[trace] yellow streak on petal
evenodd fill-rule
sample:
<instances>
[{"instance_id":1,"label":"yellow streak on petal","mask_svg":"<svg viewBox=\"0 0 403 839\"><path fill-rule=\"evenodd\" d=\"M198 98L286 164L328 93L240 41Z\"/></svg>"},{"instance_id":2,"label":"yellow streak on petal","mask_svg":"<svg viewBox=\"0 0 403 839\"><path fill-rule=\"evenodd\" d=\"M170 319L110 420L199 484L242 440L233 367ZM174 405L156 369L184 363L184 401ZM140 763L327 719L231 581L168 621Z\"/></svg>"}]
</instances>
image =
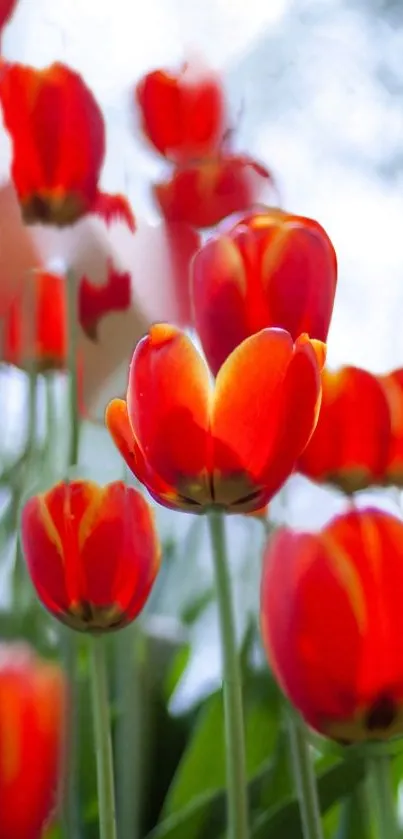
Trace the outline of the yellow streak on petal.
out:
<instances>
[{"instance_id":1,"label":"yellow streak on petal","mask_svg":"<svg viewBox=\"0 0 403 839\"><path fill-rule=\"evenodd\" d=\"M95 482L88 482L86 489L89 491L86 493L88 501L88 506L82 518L80 525L78 539L79 550L81 551L86 541L93 530L99 515L100 510L104 503L105 497L108 493L108 486L100 487Z\"/></svg>"},{"instance_id":2,"label":"yellow streak on petal","mask_svg":"<svg viewBox=\"0 0 403 839\"><path fill-rule=\"evenodd\" d=\"M322 533L322 539L328 555L331 567L346 593L349 598L351 607L359 628L360 633L364 635L367 625L367 611L364 591L360 577L349 555L332 537L325 533Z\"/></svg>"},{"instance_id":3,"label":"yellow streak on petal","mask_svg":"<svg viewBox=\"0 0 403 839\"><path fill-rule=\"evenodd\" d=\"M46 494L39 494L37 497L37 501L40 519L41 519L50 541L56 548L62 560L64 560L64 551L61 536L53 520L46 502Z\"/></svg>"}]
</instances>

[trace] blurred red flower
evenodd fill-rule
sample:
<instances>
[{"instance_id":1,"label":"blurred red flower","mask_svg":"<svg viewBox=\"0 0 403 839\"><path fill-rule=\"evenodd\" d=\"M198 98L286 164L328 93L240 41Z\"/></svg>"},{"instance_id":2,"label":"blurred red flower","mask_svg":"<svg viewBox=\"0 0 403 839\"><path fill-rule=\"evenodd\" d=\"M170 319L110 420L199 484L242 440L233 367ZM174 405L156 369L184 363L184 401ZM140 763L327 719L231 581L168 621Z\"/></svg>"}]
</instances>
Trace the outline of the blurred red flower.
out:
<instances>
[{"instance_id":1,"label":"blurred red flower","mask_svg":"<svg viewBox=\"0 0 403 839\"><path fill-rule=\"evenodd\" d=\"M215 386L211 385L208 368L189 338L177 329L165 324L157 324L137 346L131 362L126 402L120 399L112 400L107 408L106 424L119 450L134 473L160 503L171 508L200 513L213 506L233 512L251 512L263 507L289 475L315 427L320 399L320 370L324 360L324 345L301 335L294 345L291 336L283 330L267 329L248 338L230 355L218 374Z\"/></svg>"},{"instance_id":2,"label":"blurred red flower","mask_svg":"<svg viewBox=\"0 0 403 839\"><path fill-rule=\"evenodd\" d=\"M155 185L153 189L155 198L164 217L168 221L186 223L200 229L212 227L232 213L248 210L251 205L263 200L265 190L273 185L272 175L263 165L246 155L239 155L223 151L212 157L188 162L174 169L168 179Z\"/></svg>"},{"instance_id":3,"label":"blurred red flower","mask_svg":"<svg viewBox=\"0 0 403 839\"><path fill-rule=\"evenodd\" d=\"M387 462L383 474L383 483L390 484L403 488L403 369L400 368L378 378L387 398L390 413L391 429Z\"/></svg>"},{"instance_id":4,"label":"blurred red flower","mask_svg":"<svg viewBox=\"0 0 403 839\"><path fill-rule=\"evenodd\" d=\"M63 226L74 222L89 210L97 198L98 182L105 152L105 128L102 114L93 95L78 73L58 62L42 70L18 64L5 63L1 68L0 83L0 97L5 125L11 136L13 149L12 176L22 208L25 221L31 223L38 222Z\"/></svg>"},{"instance_id":5,"label":"blurred red flower","mask_svg":"<svg viewBox=\"0 0 403 839\"><path fill-rule=\"evenodd\" d=\"M140 493L119 481L102 487L92 482L76 480L69 483L60 483L47 492L33 497L26 503L22 511L21 530L23 549L28 568L39 598L47 609L62 622L77 630L97 633L125 626L137 617L149 595L160 565L160 549L151 509Z\"/></svg>"},{"instance_id":6,"label":"blurred red flower","mask_svg":"<svg viewBox=\"0 0 403 839\"><path fill-rule=\"evenodd\" d=\"M322 376L322 404L316 429L308 445L298 461L298 470L309 478L324 483L334 484L348 494L378 483L383 483L390 442L391 424L390 412L384 391L377 377L364 370L354 367L344 367L337 371L324 370Z\"/></svg>"},{"instance_id":7,"label":"blurred red flower","mask_svg":"<svg viewBox=\"0 0 403 839\"><path fill-rule=\"evenodd\" d=\"M0 774L1 839L40 839L57 803L56 798L59 785L67 698L66 684L61 670L57 665L40 659L28 646L14 643L8 644L2 643L0 647L0 747L1 751Z\"/></svg>"},{"instance_id":8,"label":"blurred red flower","mask_svg":"<svg viewBox=\"0 0 403 839\"><path fill-rule=\"evenodd\" d=\"M18 0L0 0L0 31L4 27L11 17L15 9Z\"/></svg>"},{"instance_id":9,"label":"blurred red flower","mask_svg":"<svg viewBox=\"0 0 403 839\"><path fill-rule=\"evenodd\" d=\"M137 104L140 110L143 132L155 149L168 159L177 162L184 162L207 156L216 151L221 143L226 129L224 92L218 74L204 68L194 61L184 63L177 73L161 69L155 70L144 76L137 85L135 93Z\"/></svg>"},{"instance_id":10,"label":"blurred red flower","mask_svg":"<svg viewBox=\"0 0 403 839\"><path fill-rule=\"evenodd\" d=\"M302 332L325 342L327 338L333 307L337 278L337 262L332 243L321 226L313 220L281 211L261 208L227 220L199 251L193 262L193 289L195 324L210 366L215 374L235 347L250 335L266 327L281 327L287 330L295 341Z\"/></svg>"},{"instance_id":11,"label":"blurred red flower","mask_svg":"<svg viewBox=\"0 0 403 839\"><path fill-rule=\"evenodd\" d=\"M336 518L318 534L295 533L285 528L277 532L266 549L261 594L261 623L264 642L271 667L284 692L310 725L327 736L346 743L370 739L384 739L403 732L403 648L401 642L403 631L403 524L401 520L379 510L354 510Z\"/></svg>"},{"instance_id":12,"label":"blurred red flower","mask_svg":"<svg viewBox=\"0 0 403 839\"><path fill-rule=\"evenodd\" d=\"M13 302L4 318L3 329L2 359L7 363L26 369L35 369L41 371L52 369L65 369L68 349L66 290L66 284L69 280L55 273L33 272L28 283ZM131 279L128 273L116 273L111 265L107 282L103 285L94 285L85 277L80 281L78 291L78 319L81 329L91 340L96 341L98 323L108 313L128 310L131 304Z\"/></svg>"}]
</instances>

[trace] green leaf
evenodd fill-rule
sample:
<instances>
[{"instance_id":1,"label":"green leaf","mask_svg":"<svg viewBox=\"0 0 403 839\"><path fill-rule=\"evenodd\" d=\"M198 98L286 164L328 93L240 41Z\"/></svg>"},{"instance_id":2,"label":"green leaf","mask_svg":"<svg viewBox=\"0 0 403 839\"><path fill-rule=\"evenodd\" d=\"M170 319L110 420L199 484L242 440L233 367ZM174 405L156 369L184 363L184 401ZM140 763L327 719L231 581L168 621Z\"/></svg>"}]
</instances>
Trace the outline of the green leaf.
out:
<instances>
[{"instance_id":1,"label":"green leaf","mask_svg":"<svg viewBox=\"0 0 403 839\"><path fill-rule=\"evenodd\" d=\"M221 691L211 696L202 707L187 748L183 756L164 803L163 813L164 821L187 808L194 802L202 801L207 802L213 794L224 790L226 779L226 766L223 709L222 695ZM280 727L279 722L282 699L268 672L249 672L245 674L244 696L247 770L249 778L253 777L266 762L277 741ZM213 810L207 806L196 806L196 811L191 810L191 821L186 826L186 839L196 839L200 836L212 835L216 824L224 825L224 807ZM208 832L206 822L210 825Z\"/></svg>"},{"instance_id":2,"label":"green leaf","mask_svg":"<svg viewBox=\"0 0 403 839\"><path fill-rule=\"evenodd\" d=\"M207 814L213 814L212 820L216 825L216 836L225 826L226 804L226 792L224 787L216 791L200 795L180 811L167 818L162 822L148 835L146 839L187 839L192 835L208 836L213 839L211 832L200 834L200 824L203 824ZM257 800L262 783L270 783L272 769L271 760L267 759L265 763L252 779L249 785L249 792L251 801Z\"/></svg>"},{"instance_id":3,"label":"green leaf","mask_svg":"<svg viewBox=\"0 0 403 839\"><path fill-rule=\"evenodd\" d=\"M365 778L365 762L358 760L342 761L320 775L318 779L318 791L320 800L321 812L324 813L338 801L350 793ZM298 802L295 796L272 808L266 813L258 818L253 826L252 839L278 839L281 835L281 839L303 839Z\"/></svg>"},{"instance_id":4,"label":"green leaf","mask_svg":"<svg viewBox=\"0 0 403 839\"><path fill-rule=\"evenodd\" d=\"M368 803L366 799L366 791L363 783L358 785L352 794L344 801L339 809L339 825L336 833L333 839L371 839L371 835L370 822L368 816Z\"/></svg>"},{"instance_id":5,"label":"green leaf","mask_svg":"<svg viewBox=\"0 0 403 839\"><path fill-rule=\"evenodd\" d=\"M195 727L190 743L183 757L165 802L163 810L164 816L169 816L180 811L192 801L203 794L222 788L225 784L225 747L223 721L223 709L221 693L217 693L210 697L203 708Z\"/></svg>"},{"instance_id":6,"label":"green leaf","mask_svg":"<svg viewBox=\"0 0 403 839\"><path fill-rule=\"evenodd\" d=\"M191 644L186 644L179 648L175 655L164 680L163 688L167 703L169 703L185 672L189 663L191 652Z\"/></svg>"}]
</instances>

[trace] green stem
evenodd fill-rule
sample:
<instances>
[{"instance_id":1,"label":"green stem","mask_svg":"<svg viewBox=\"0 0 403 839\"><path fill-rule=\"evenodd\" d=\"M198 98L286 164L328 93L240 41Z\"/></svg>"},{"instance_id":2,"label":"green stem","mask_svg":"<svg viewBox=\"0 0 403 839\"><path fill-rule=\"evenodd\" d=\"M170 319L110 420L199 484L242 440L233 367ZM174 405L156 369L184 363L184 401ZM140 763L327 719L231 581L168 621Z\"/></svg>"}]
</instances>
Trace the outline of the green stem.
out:
<instances>
[{"instance_id":1,"label":"green stem","mask_svg":"<svg viewBox=\"0 0 403 839\"><path fill-rule=\"evenodd\" d=\"M299 805L304 839L323 839L323 834L315 774L309 744L306 738L303 725L294 715L291 710L288 715L288 727L292 764Z\"/></svg>"},{"instance_id":2,"label":"green stem","mask_svg":"<svg viewBox=\"0 0 403 839\"><path fill-rule=\"evenodd\" d=\"M246 839L249 835L246 767L241 675L236 643L234 613L225 537L225 523L221 514L213 512L209 515L209 523L212 547L220 624L223 665L223 685L226 741L228 823L228 839Z\"/></svg>"},{"instance_id":3,"label":"green stem","mask_svg":"<svg viewBox=\"0 0 403 839\"><path fill-rule=\"evenodd\" d=\"M78 398L79 392L77 365L78 323L77 289L74 274L70 271L66 275L67 291L68 342L69 397L70 413L70 437L68 462L70 467L76 466L79 458L79 433L80 427Z\"/></svg>"},{"instance_id":4,"label":"green stem","mask_svg":"<svg viewBox=\"0 0 403 839\"><path fill-rule=\"evenodd\" d=\"M372 782L371 790L373 797L373 802L376 819L378 839L395 839L399 836L397 827L396 804L393 793L391 777L390 756L386 754L379 754L370 758L368 763Z\"/></svg>"},{"instance_id":5,"label":"green stem","mask_svg":"<svg viewBox=\"0 0 403 839\"><path fill-rule=\"evenodd\" d=\"M64 764L67 768L64 787L62 791L61 808L61 825L65 839L80 839L80 810L79 787L79 758L78 741L79 719L79 686L77 676L77 641L74 633L66 627L61 627L61 651L63 662L69 685L70 703L70 711L65 733L65 747Z\"/></svg>"},{"instance_id":6,"label":"green stem","mask_svg":"<svg viewBox=\"0 0 403 839\"><path fill-rule=\"evenodd\" d=\"M140 835L141 800L144 774L144 732L146 720L146 711L142 702L144 691L144 679L140 657L143 640L138 624L135 622L130 626L116 634L116 661L117 667L116 692L119 699L119 715L116 728L117 809L121 839L139 839Z\"/></svg>"},{"instance_id":7,"label":"green stem","mask_svg":"<svg viewBox=\"0 0 403 839\"><path fill-rule=\"evenodd\" d=\"M92 696L96 753L99 811L100 839L117 839L115 808L115 799L113 761L112 744L110 726L108 691L104 639L91 637L89 639L91 668Z\"/></svg>"},{"instance_id":8,"label":"green stem","mask_svg":"<svg viewBox=\"0 0 403 839\"><path fill-rule=\"evenodd\" d=\"M80 809L78 781L79 767L79 689L77 671L77 644L73 632L62 630L61 642L63 659L66 673L70 687L72 711L70 717L69 726L68 753L66 757L68 769L65 793L62 808L62 824L66 839L79 839ZM72 273L68 272L66 277L67 289L67 315L69 394L69 428L70 432L67 465L67 480L69 482L71 469L77 466L79 457L79 436L80 430L78 406L77 367L77 293L75 279ZM50 422L54 421L53 412L50 408L48 418Z\"/></svg>"}]
</instances>

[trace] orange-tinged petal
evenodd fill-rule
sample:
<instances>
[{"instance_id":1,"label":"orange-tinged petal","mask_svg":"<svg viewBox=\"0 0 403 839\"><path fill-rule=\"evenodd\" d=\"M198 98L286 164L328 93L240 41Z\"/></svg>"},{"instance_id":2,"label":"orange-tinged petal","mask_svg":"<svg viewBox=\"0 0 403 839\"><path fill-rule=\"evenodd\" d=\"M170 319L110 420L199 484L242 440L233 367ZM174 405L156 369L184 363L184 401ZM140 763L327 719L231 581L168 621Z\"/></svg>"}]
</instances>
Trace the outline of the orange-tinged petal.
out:
<instances>
[{"instance_id":1,"label":"orange-tinged petal","mask_svg":"<svg viewBox=\"0 0 403 839\"><path fill-rule=\"evenodd\" d=\"M265 504L291 473L296 460L306 444L315 426L319 407L320 389L320 374L315 354L309 342L303 338L294 346L290 335L283 330L267 329L249 338L234 351L221 368L217 378L212 417L212 432L214 440L214 494L219 503L248 504L252 500L255 509Z\"/></svg>"},{"instance_id":2,"label":"orange-tinged petal","mask_svg":"<svg viewBox=\"0 0 403 839\"><path fill-rule=\"evenodd\" d=\"M60 620L78 630L100 632L122 626L134 619L145 603L159 567L160 551L152 514L146 502L137 491L117 481L102 488L93 482L75 481L56 485L48 492L30 500L23 509L22 522L23 547L32 580L43 603ZM57 572L50 564L57 559Z\"/></svg>"},{"instance_id":3,"label":"orange-tinged petal","mask_svg":"<svg viewBox=\"0 0 403 839\"><path fill-rule=\"evenodd\" d=\"M106 408L105 417L105 424L115 444L131 470L138 478L139 480L144 481L147 473L147 468L145 464L144 455L133 432L128 415L127 404L125 400L116 398L111 401Z\"/></svg>"},{"instance_id":4,"label":"orange-tinged petal","mask_svg":"<svg viewBox=\"0 0 403 839\"><path fill-rule=\"evenodd\" d=\"M323 388L322 405L316 430L298 465L299 470L312 479L333 483L339 486L347 492L353 492L383 480L384 472L387 460L390 437L390 415L386 397L377 378L366 371L358 368L347 367L335 372L325 370L322 376Z\"/></svg>"},{"instance_id":5,"label":"orange-tinged petal","mask_svg":"<svg viewBox=\"0 0 403 839\"><path fill-rule=\"evenodd\" d=\"M120 612L116 618L117 625L123 625L133 619L142 608L149 594L160 564L160 548L154 525L153 515L149 506L139 493L127 488L122 482L116 482L105 487L98 503L89 507L81 525L81 560L83 564L85 577L86 601L97 607L104 608L108 605L115 606ZM110 562L111 549L116 557L116 562Z\"/></svg>"},{"instance_id":6,"label":"orange-tinged petal","mask_svg":"<svg viewBox=\"0 0 403 839\"><path fill-rule=\"evenodd\" d=\"M181 495L197 504L209 495L208 483L209 441L209 377L207 367L188 337L175 328L164 324L153 326L148 335L137 346L131 363L127 396L127 405L131 427L147 462L149 469Z\"/></svg>"},{"instance_id":7,"label":"orange-tinged petal","mask_svg":"<svg viewBox=\"0 0 403 839\"><path fill-rule=\"evenodd\" d=\"M264 330L245 341L232 353L220 370L216 382L211 423L214 449L213 454L214 470L213 474L214 496L217 503L231 503L238 502L261 489L262 474L273 451L278 431L278 405L284 380L293 352L293 343L289 334L281 330Z\"/></svg>"},{"instance_id":8,"label":"orange-tinged petal","mask_svg":"<svg viewBox=\"0 0 403 839\"><path fill-rule=\"evenodd\" d=\"M61 753L67 706L67 686L62 672L58 666L40 659L27 645L14 643L0 645L0 704L2 711L0 722L0 802L2 839L38 839L42 834L44 824L48 822L57 803L56 799L60 781Z\"/></svg>"},{"instance_id":9,"label":"orange-tinged petal","mask_svg":"<svg viewBox=\"0 0 403 839\"><path fill-rule=\"evenodd\" d=\"M21 520L21 539L31 577L39 597L49 611L57 616L68 609L70 604L70 598L67 588L64 570L64 562L63 547L60 536L52 521L42 498L37 496L30 499L24 507Z\"/></svg>"},{"instance_id":10,"label":"orange-tinged petal","mask_svg":"<svg viewBox=\"0 0 403 839\"><path fill-rule=\"evenodd\" d=\"M355 711L354 683L356 678L360 646L359 626L351 609L349 597L327 561L327 555L319 538L310 534L297 534L284 530L275 534L265 553L261 593L261 620L263 639L272 668L284 691L310 724L320 730L323 717L348 717Z\"/></svg>"},{"instance_id":11,"label":"orange-tinged petal","mask_svg":"<svg viewBox=\"0 0 403 839\"><path fill-rule=\"evenodd\" d=\"M266 648L274 670L284 690L310 724L329 736L350 741L372 738L382 739L403 731L403 718L400 710L403 702L403 655L400 642L403 626L401 599L403 588L403 524L401 520L379 510L370 509L354 510L336 518L318 534L294 534L287 530L276 534L266 551L261 599L262 629Z\"/></svg>"}]
</instances>

